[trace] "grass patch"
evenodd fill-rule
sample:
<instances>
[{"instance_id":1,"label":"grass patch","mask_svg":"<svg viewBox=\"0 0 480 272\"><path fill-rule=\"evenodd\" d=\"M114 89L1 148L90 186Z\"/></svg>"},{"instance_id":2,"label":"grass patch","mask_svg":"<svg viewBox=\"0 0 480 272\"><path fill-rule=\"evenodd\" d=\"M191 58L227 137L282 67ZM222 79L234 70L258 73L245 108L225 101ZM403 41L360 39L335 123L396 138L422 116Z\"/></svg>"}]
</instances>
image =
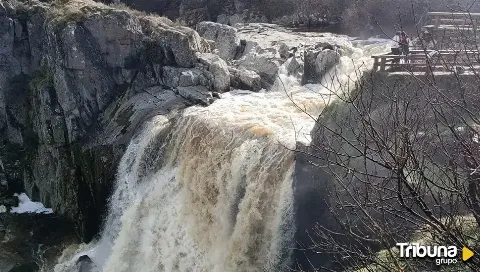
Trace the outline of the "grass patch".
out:
<instances>
[{"instance_id":1,"label":"grass patch","mask_svg":"<svg viewBox=\"0 0 480 272\"><path fill-rule=\"evenodd\" d=\"M69 24L83 22L91 15L95 14L99 14L104 16L110 14L120 11L128 12L129 14L141 17L149 16L146 12L136 10L122 3L117 3L106 5L102 3L89 0L56 0L51 3L50 16L52 22L59 27L63 27Z\"/></svg>"},{"instance_id":2,"label":"grass patch","mask_svg":"<svg viewBox=\"0 0 480 272\"><path fill-rule=\"evenodd\" d=\"M104 10L110 8L103 4L97 2L85 0L57 0L51 3L51 8L49 9L51 22L60 27L65 26L70 23L76 23L80 22L85 21L90 14L98 13L102 13Z\"/></svg>"},{"instance_id":3,"label":"grass patch","mask_svg":"<svg viewBox=\"0 0 480 272\"><path fill-rule=\"evenodd\" d=\"M132 14L139 16L156 16L149 13L142 11L136 10L127 5L123 3L113 3L108 5L109 7L114 9L115 10L119 10L126 11Z\"/></svg>"}]
</instances>

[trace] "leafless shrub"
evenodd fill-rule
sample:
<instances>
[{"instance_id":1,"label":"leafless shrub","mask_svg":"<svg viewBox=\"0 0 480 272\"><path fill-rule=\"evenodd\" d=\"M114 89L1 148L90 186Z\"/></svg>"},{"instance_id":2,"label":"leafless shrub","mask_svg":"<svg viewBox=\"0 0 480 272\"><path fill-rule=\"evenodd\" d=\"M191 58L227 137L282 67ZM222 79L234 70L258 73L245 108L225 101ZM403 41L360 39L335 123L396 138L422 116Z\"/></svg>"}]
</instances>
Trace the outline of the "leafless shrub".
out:
<instances>
[{"instance_id":1,"label":"leafless shrub","mask_svg":"<svg viewBox=\"0 0 480 272\"><path fill-rule=\"evenodd\" d=\"M467 262L445 267L438 266L432 259L399 259L396 243L418 241L432 245L452 245L460 248L467 246L477 253L480 245L480 105L479 74L480 64L475 16L467 12L464 21L452 20L455 24L448 29L433 28L435 39L433 48L426 48L427 43L419 33L417 58L385 72L371 72L359 75L355 90L351 92L351 86L343 86L343 90L331 90L336 100L328 106L316 121L311 147L298 150L299 155L312 163L323 180L307 181L323 184L321 195L325 210L315 225L305 231L310 239L308 244L298 244L302 251L312 252L318 256L328 256L329 260L321 263L305 262L294 267L299 271L450 271L480 271L480 258L475 257ZM429 54L438 51L434 58Z\"/></svg>"}]
</instances>

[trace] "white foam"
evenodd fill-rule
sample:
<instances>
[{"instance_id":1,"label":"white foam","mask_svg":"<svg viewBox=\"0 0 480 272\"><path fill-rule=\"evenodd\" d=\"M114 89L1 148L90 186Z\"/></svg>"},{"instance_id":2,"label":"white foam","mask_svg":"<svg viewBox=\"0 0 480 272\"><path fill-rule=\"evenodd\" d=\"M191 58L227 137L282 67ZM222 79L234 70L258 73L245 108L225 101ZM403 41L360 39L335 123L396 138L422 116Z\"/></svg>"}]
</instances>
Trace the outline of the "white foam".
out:
<instances>
[{"instance_id":1,"label":"white foam","mask_svg":"<svg viewBox=\"0 0 480 272\"><path fill-rule=\"evenodd\" d=\"M45 208L45 207L42 203L38 202L32 202L29 198L25 193L21 193L20 195L16 194L13 196L17 196L19 200L19 206L17 207L12 207L10 211L10 213L22 214L25 213L36 213L51 214L53 213L53 209L49 208Z\"/></svg>"}]
</instances>

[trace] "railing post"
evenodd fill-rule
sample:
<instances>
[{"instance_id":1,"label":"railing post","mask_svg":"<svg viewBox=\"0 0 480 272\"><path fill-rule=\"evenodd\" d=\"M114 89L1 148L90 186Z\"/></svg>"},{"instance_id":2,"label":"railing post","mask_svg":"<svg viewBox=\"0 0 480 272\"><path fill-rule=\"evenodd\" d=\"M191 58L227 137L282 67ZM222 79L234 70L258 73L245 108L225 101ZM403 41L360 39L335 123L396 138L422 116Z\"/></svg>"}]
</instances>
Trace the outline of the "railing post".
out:
<instances>
[{"instance_id":1,"label":"railing post","mask_svg":"<svg viewBox=\"0 0 480 272\"><path fill-rule=\"evenodd\" d=\"M374 66L373 70L376 72L378 69L378 64L379 66L378 61L378 57L374 56Z\"/></svg>"},{"instance_id":2,"label":"railing post","mask_svg":"<svg viewBox=\"0 0 480 272\"><path fill-rule=\"evenodd\" d=\"M384 57L382 57L381 62L380 72L381 71L385 71L386 62L386 58Z\"/></svg>"},{"instance_id":3,"label":"railing post","mask_svg":"<svg viewBox=\"0 0 480 272\"><path fill-rule=\"evenodd\" d=\"M438 15L434 15L434 28L439 28L440 24L440 16Z\"/></svg>"}]
</instances>

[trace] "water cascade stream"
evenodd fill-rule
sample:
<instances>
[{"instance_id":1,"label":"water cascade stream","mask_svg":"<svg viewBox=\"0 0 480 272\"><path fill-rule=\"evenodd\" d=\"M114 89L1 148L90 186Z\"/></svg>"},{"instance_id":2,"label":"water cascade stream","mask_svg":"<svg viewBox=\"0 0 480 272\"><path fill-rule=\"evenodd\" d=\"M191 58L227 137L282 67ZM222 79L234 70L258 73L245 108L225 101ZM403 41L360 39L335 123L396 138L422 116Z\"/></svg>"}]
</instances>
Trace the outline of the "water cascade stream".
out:
<instances>
[{"instance_id":1,"label":"water cascade stream","mask_svg":"<svg viewBox=\"0 0 480 272\"><path fill-rule=\"evenodd\" d=\"M312 116L317 116L328 101L329 92L325 86L345 83L354 79L358 68L367 69L372 65L370 55L374 52L385 51L385 43L375 43L361 47L351 47L352 54L343 57L335 69L336 79L326 76L322 85L300 86L298 78L287 76L285 70L288 63L282 67L274 87L266 92L255 93L240 91L228 93L208 107L191 107L175 117L157 116L145 124L143 129L131 142L119 166L115 190L110 202L110 210L101 238L96 242L80 247L76 251L66 252L55 268L56 272L79 271L75 266L79 256L88 255L98 270L107 272L206 271L252 272L259 271L286 271L291 261L291 249L295 246L292 177L295 161L294 150L297 140L308 144L310 131L315 121L299 109L304 109Z\"/></svg>"}]
</instances>

